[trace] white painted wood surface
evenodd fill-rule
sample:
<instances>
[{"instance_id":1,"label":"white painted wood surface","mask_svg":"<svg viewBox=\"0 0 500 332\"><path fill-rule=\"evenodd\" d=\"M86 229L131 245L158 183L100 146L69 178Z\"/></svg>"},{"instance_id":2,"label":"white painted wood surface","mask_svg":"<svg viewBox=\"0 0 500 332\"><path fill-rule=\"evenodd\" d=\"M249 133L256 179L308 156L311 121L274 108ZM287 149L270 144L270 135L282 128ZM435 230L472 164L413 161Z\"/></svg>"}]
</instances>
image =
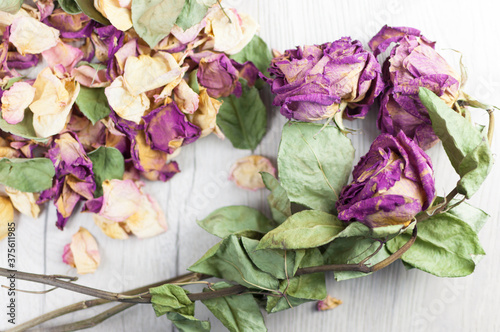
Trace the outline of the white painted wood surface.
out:
<instances>
[{"instance_id":1,"label":"white painted wood surface","mask_svg":"<svg viewBox=\"0 0 500 332\"><path fill-rule=\"evenodd\" d=\"M178 160L182 171L167 183L148 183L146 190L158 200L168 217L169 231L161 236L144 240L134 238L124 241L113 240L105 236L93 223L90 214L78 214L71 219L63 232L54 227L56 217L54 205L48 205L37 221L17 216L17 269L24 271L53 274L76 274L60 261L63 248L80 226L87 227L95 236L101 248L102 262L96 274L81 276L78 283L118 292L166 279L182 273L216 242L217 238L198 227L194 220L204 217L216 208L229 205L249 205L267 212L266 191L248 192L238 188L227 180L229 166L237 159L251 152L233 149L229 141L220 141L212 135L184 148ZM471 277L455 279L441 279L417 270L406 271L399 262L368 277L337 283L329 273L328 291L332 296L342 299L344 304L332 311L316 312L312 303L264 317L270 331L496 331L500 330L500 287L498 282L500 271L500 228L498 224L500 172L495 166L487 181L471 202L493 216L479 235L487 254ZM233 0L226 3L254 16L261 25L260 36L272 47L280 51L299 45L328 42L346 35L365 43L385 24L419 28L430 40L437 40L437 49L455 49L461 52L470 77L465 90L477 98L491 104L500 105L499 36L498 1L426 1L282 0ZM150 305L138 305L92 329L96 331L171 331L173 327L165 317L156 318ZM54 309L87 298L64 290L56 290L45 295L17 294L17 319L19 323ZM447 160L442 147L438 145L429 151L436 170L438 193L443 194L452 188L457 179ZM375 127L376 109L365 120L346 123L348 127L362 130L352 136L358 160L379 132ZM255 153L270 157L275 163L281 128L285 121L275 107L270 114L269 131ZM200 304L197 309L199 319L211 319L213 331L224 331L223 326ZM0 329L6 328L5 316L6 290L0 291ZM56 321L63 323L97 313L97 309L90 309L84 314L69 315ZM48 287L18 281L19 289L43 290ZM6 266L6 240L0 243L0 266ZM500 149L499 132L492 147L498 159ZM479 121L486 122L488 117L480 111L474 113ZM268 104L272 100L269 92L266 96Z\"/></svg>"}]
</instances>

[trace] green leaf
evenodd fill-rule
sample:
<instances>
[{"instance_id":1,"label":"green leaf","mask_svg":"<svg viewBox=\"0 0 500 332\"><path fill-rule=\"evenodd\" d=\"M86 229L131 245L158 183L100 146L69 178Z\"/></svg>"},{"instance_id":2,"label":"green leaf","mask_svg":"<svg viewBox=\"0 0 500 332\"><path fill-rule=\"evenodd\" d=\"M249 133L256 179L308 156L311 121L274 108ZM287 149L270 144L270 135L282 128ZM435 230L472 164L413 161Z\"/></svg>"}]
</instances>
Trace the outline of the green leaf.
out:
<instances>
[{"instance_id":1,"label":"green leaf","mask_svg":"<svg viewBox=\"0 0 500 332\"><path fill-rule=\"evenodd\" d=\"M93 125L98 121L104 118L110 114L111 110L108 104L107 98L104 92L104 88L88 88L81 85L80 90L76 100L76 103L81 112L91 121Z\"/></svg>"},{"instance_id":2,"label":"green leaf","mask_svg":"<svg viewBox=\"0 0 500 332\"><path fill-rule=\"evenodd\" d=\"M273 218L276 222L280 224L284 222L287 218L291 216L291 203L286 192L275 177L270 174L266 172L261 172L262 179L265 185L271 192L267 198L271 211Z\"/></svg>"},{"instance_id":3,"label":"green leaf","mask_svg":"<svg viewBox=\"0 0 500 332\"><path fill-rule=\"evenodd\" d=\"M401 233L405 229L405 225L393 225L381 227L371 228L360 222L351 222L342 232L338 237L346 237L361 236L366 238L381 239L385 239L388 237L392 237Z\"/></svg>"},{"instance_id":4,"label":"green leaf","mask_svg":"<svg viewBox=\"0 0 500 332\"><path fill-rule=\"evenodd\" d=\"M92 19L104 25L111 25L110 21L101 14L94 6L94 0L75 0L78 5L78 6L83 12L84 13Z\"/></svg>"},{"instance_id":5,"label":"green leaf","mask_svg":"<svg viewBox=\"0 0 500 332\"><path fill-rule=\"evenodd\" d=\"M238 237L234 235L231 235L223 240L208 251L204 256L187 270L210 275L223 279L236 282L248 288L253 288L278 289L278 282L274 277L267 273L262 271L255 266L249 258Z\"/></svg>"},{"instance_id":6,"label":"green leaf","mask_svg":"<svg viewBox=\"0 0 500 332\"><path fill-rule=\"evenodd\" d=\"M206 1L201 2L197 0L187 0L182 10L175 23L184 30L186 30L191 27L199 23L203 18L211 5L212 5L218 2L216 0Z\"/></svg>"},{"instance_id":7,"label":"green leaf","mask_svg":"<svg viewBox=\"0 0 500 332\"><path fill-rule=\"evenodd\" d=\"M282 297L281 298L268 296L267 300L266 309L269 312L276 312L290 308L287 299L293 307L312 300L322 300L327 296L325 280L325 273L314 273L291 278L288 283L286 279L280 282L280 291L286 294L286 298ZM305 250L305 255L302 259L300 265L301 268L321 265L324 263L321 253L317 248Z\"/></svg>"},{"instance_id":8,"label":"green leaf","mask_svg":"<svg viewBox=\"0 0 500 332\"><path fill-rule=\"evenodd\" d=\"M156 44L169 34L177 19L183 10L186 0L134 0L132 3L132 20L134 28L140 37L146 41L151 48L155 48Z\"/></svg>"},{"instance_id":9,"label":"green leaf","mask_svg":"<svg viewBox=\"0 0 500 332\"><path fill-rule=\"evenodd\" d=\"M361 236L355 236L353 237L342 237L334 240L323 254L326 264L357 264L374 253L380 247L380 242L374 239L369 238L365 238ZM334 278L338 281L361 277L369 275L370 274L354 271L339 271L334 273ZM368 266L371 266L382 261L390 255L387 250L383 247L380 251L366 262L364 263Z\"/></svg>"},{"instance_id":10,"label":"green leaf","mask_svg":"<svg viewBox=\"0 0 500 332\"><path fill-rule=\"evenodd\" d=\"M24 192L39 192L48 189L52 187L52 181L55 174L55 170L53 164L49 158L16 159L1 158L0 161L0 183L4 185L18 190Z\"/></svg>"},{"instance_id":11,"label":"green leaf","mask_svg":"<svg viewBox=\"0 0 500 332\"><path fill-rule=\"evenodd\" d=\"M211 325L209 321L201 321L197 319L191 315L186 315L175 312L168 312L167 317L177 328L181 332L210 332Z\"/></svg>"},{"instance_id":12,"label":"green leaf","mask_svg":"<svg viewBox=\"0 0 500 332\"><path fill-rule=\"evenodd\" d=\"M466 202L461 202L460 204L447 211L450 214L456 217L469 224L476 233L480 233L479 232L490 217L488 214L480 209L473 206ZM443 197L437 196L433 204L438 204L444 201ZM457 199L453 199L449 205L454 205L460 201Z\"/></svg>"},{"instance_id":13,"label":"green leaf","mask_svg":"<svg viewBox=\"0 0 500 332\"><path fill-rule=\"evenodd\" d=\"M7 83L2 87L2 90L6 91L7 90L15 83L22 80L25 77L23 76L17 76L19 77L15 77L8 79Z\"/></svg>"},{"instance_id":14,"label":"green leaf","mask_svg":"<svg viewBox=\"0 0 500 332\"><path fill-rule=\"evenodd\" d=\"M251 61L261 72L267 76L269 76L267 69L269 68L271 61L273 57L271 52L267 44L258 36L255 34L251 41L238 53L230 56L230 58L240 63L243 63L247 61Z\"/></svg>"},{"instance_id":15,"label":"green leaf","mask_svg":"<svg viewBox=\"0 0 500 332\"><path fill-rule=\"evenodd\" d=\"M15 125L9 124L3 119L0 119L0 129L11 134L39 142L47 142L49 138L43 138L37 137L33 125L33 113L28 109L26 109L24 117L22 121Z\"/></svg>"},{"instance_id":16,"label":"green leaf","mask_svg":"<svg viewBox=\"0 0 500 332\"><path fill-rule=\"evenodd\" d=\"M171 284L165 284L158 287L150 288L149 291L152 296L151 301L154 310L157 316L161 316L169 312L176 312L187 315L194 315L194 304L186 294L190 294L186 290L179 286Z\"/></svg>"},{"instance_id":17,"label":"green leaf","mask_svg":"<svg viewBox=\"0 0 500 332\"><path fill-rule=\"evenodd\" d=\"M233 95L223 98L223 103L220 108L217 117L217 124L231 142L235 148L244 149L255 149L262 139L266 132L267 120L266 108L259 95L258 91L255 87L249 88L247 84L243 84L243 92L240 99Z\"/></svg>"},{"instance_id":18,"label":"green leaf","mask_svg":"<svg viewBox=\"0 0 500 332\"><path fill-rule=\"evenodd\" d=\"M202 220L197 221L198 225L210 233L221 238L225 238L231 234L235 234L242 236L256 232L264 234L273 229L272 221L270 220L259 211L246 206L230 206L218 209Z\"/></svg>"},{"instance_id":19,"label":"green leaf","mask_svg":"<svg viewBox=\"0 0 500 332\"><path fill-rule=\"evenodd\" d=\"M197 78L197 71L198 71L197 69L192 71L189 74L189 82L188 84L192 90L198 94L199 94L199 86Z\"/></svg>"},{"instance_id":20,"label":"green leaf","mask_svg":"<svg viewBox=\"0 0 500 332\"><path fill-rule=\"evenodd\" d=\"M315 209L330 212L335 211L335 203L342 187L346 185L351 172L354 155L354 150L350 140L343 135L338 129L332 126L327 126L322 130L323 125L300 122L289 122L284 126L278 156L278 166L281 184L288 194L291 201Z\"/></svg>"},{"instance_id":21,"label":"green leaf","mask_svg":"<svg viewBox=\"0 0 500 332\"><path fill-rule=\"evenodd\" d=\"M417 238L415 242L406 253L402 255L402 260L412 266L429 273L442 277L459 277L469 275L474 271L476 258L485 254L474 229L465 222L450 213L440 213L418 223L418 229ZM388 249L392 254L408 241L411 235L406 232L386 243Z\"/></svg>"},{"instance_id":22,"label":"green leaf","mask_svg":"<svg viewBox=\"0 0 500 332\"><path fill-rule=\"evenodd\" d=\"M75 0L58 0L58 2L61 7L66 13L71 14L78 14L82 12Z\"/></svg>"},{"instance_id":23,"label":"green leaf","mask_svg":"<svg viewBox=\"0 0 500 332\"><path fill-rule=\"evenodd\" d=\"M282 224L265 235L261 240L259 244L258 249L272 248L277 249L301 249L318 247L332 241L344 230L345 226L336 216L321 211L313 210L304 210L293 215Z\"/></svg>"},{"instance_id":24,"label":"green leaf","mask_svg":"<svg viewBox=\"0 0 500 332\"><path fill-rule=\"evenodd\" d=\"M96 183L96 190L94 194L95 197L99 197L103 195L102 184L105 180L118 179L122 179L124 174L124 158L120 151L115 148L102 146L88 154L88 156L91 160Z\"/></svg>"},{"instance_id":25,"label":"green leaf","mask_svg":"<svg viewBox=\"0 0 500 332\"><path fill-rule=\"evenodd\" d=\"M259 331L267 331L264 320L257 303L254 297L250 294L240 294L242 295L225 296L225 297L203 300L202 301L207 307L223 324L227 328L232 332ZM213 285L211 288L215 290L231 287L232 285L224 282L220 282ZM204 292L209 292L212 290L204 289Z\"/></svg>"},{"instance_id":26,"label":"green leaf","mask_svg":"<svg viewBox=\"0 0 500 332\"><path fill-rule=\"evenodd\" d=\"M425 88L419 88L419 94L420 100L428 110L434 131L443 143L444 148L452 165L461 178L457 185L458 192L469 198L476 192L484 181L491 169L493 164L493 160L490 148L486 138L475 126L460 115L447 106L445 102L431 91Z\"/></svg>"},{"instance_id":27,"label":"green leaf","mask_svg":"<svg viewBox=\"0 0 500 332\"><path fill-rule=\"evenodd\" d=\"M257 250L257 248L259 241L243 237L241 240L244 248L252 261L259 269L272 275L278 279L286 279L287 275L292 278L299 266L297 263L295 251L290 250L286 251L286 269L287 273L285 273L285 250L275 249L267 249ZM296 250L301 252L299 257L302 258L305 251L303 250Z\"/></svg>"},{"instance_id":28,"label":"green leaf","mask_svg":"<svg viewBox=\"0 0 500 332\"><path fill-rule=\"evenodd\" d=\"M8 13L13 14L17 13L20 9L23 2L23 0L2 0L0 4L0 11L3 11Z\"/></svg>"}]
</instances>

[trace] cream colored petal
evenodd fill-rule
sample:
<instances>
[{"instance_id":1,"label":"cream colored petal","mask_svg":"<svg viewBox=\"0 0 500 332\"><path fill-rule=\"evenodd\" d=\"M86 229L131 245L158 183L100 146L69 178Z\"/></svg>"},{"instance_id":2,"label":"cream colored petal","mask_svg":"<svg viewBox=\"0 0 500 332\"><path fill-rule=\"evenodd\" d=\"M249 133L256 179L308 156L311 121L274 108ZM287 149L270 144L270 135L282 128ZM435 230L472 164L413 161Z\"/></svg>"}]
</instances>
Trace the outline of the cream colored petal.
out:
<instances>
[{"instance_id":1,"label":"cream colored petal","mask_svg":"<svg viewBox=\"0 0 500 332\"><path fill-rule=\"evenodd\" d=\"M95 223L103 232L105 234L109 237L115 239L127 239L129 236L123 227L121 227L121 223L112 221L104 217L97 214L94 214L93 218Z\"/></svg>"},{"instance_id":2,"label":"cream colored petal","mask_svg":"<svg viewBox=\"0 0 500 332\"><path fill-rule=\"evenodd\" d=\"M127 225L133 234L140 238L146 238L155 236L164 232L167 230L167 226L165 217L163 213L160 209L156 201L155 201L148 195L144 195L140 208L137 213L128 218L126 222Z\"/></svg>"},{"instance_id":3,"label":"cream colored petal","mask_svg":"<svg viewBox=\"0 0 500 332\"><path fill-rule=\"evenodd\" d=\"M183 70L175 59L170 53L161 52L152 57L148 55L141 55L138 57L129 57L125 64L123 79L124 79L124 84L128 89L132 95L136 96L144 92L152 90L166 85L181 78L184 74Z\"/></svg>"},{"instance_id":4,"label":"cream colored petal","mask_svg":"<svg viewBox=\"0 0 500 332\"><path fill-rule=\"evenodd\" d=\"M198 109L199 103L199 98L198 94L191 89L185 80L181 80L174 90L175 101L180 110L185 113L192 114Z\"/></svg>"},{"instance_id":5,"label":"cream colored petal","mask_svg":"<svg viewBox=\"0 0 500 332\"><path fill-rule=\"evenodd\" d=\"M8 234L8 224L13 222L14 220L14 210L11 202L9 198L0 196L0 240L4 239Z\"/></svg>"},{"instance_id":6,"label":"cream colored petal","mask_svg":"<svg viewBox=\"0 0 500 332\"><path fill-rule=\"evenodd\" d=\"M117 222L124 221L136 212L142 199L142 193L135 182L130 180L119 180L116 179L112 180L107 180L102 183L104 199L100 213L98 214L110 220Z\"/></svg>"},{"instance_id":7,"label":"cream colored petal","mask_svg":"<svg viewBox=\"0 0 500 332\"><path fill-rule=\"evenodd\" d=\"M79 231L73 235L72 240L70 247L74 259L74 263L77 269L77 273L82 274L92 273L95 272L100 263L100 258L99 249L97 243L94 238L89 231L82 227L80 227Z\"/></svg>"},{"instance_id":8,"label":"cream colored petal","mask_svg":"<svg viewBox=\"0 0 500 332\"><path fill-rule=\"evenodd\" d=\"M238 159L232 167L230 171L230 175L229 179L235 182L240 188L251 190L255 190L265 188L260 172L266 172L275 175L275 169L269 160L264 157L256 155L253 155Z\"/></svg>"},{"instance_id":9,"label":"cream colored petal","mask_svg":"<svg viewBox=\"0 0 500 332\"><path fill-rule=\"evenodd\" d=\"M200 87L199 102L198 108L195 113L187 115L190 122L201 128L201 133L200 137L205 137L213 132L220 138L224 139L224 134L221 132L216 123L216 119L219 109L222 104L222 102L210 97L207 92L205 88Z\"/></svg>"},{"instance_id":10,"label":"cream colored petal","mask_svg":"<svg viewBox=\"0 0 500 332\"><path fill-rule=\"evenodd\" d=\"M112 82L110 86L104 90L110 105L117 114L124 119L134 122L138 124L141 120L144 113L150 106L150 101L144 92L137 95L132 94L124 85L123 77L119 76Z\"/></svg>"},{"instance_id":11,"label":"cream colored petal","mask_svg":"<svg viewBox=\"0 0 500 332\"><path fill-rule=\"evenodd\" d=\"M249 15L243 13L239 13L242 21L242 35L239 41L235 46L230 48L225 51L225 53L230 54L235 54L240 52L251 40L258 30L259 26L257 22Z\"/></svg>"},{"instance_id":12,"label":"cream colored petal","mask_svg":"<svg viewBox=\"0 0 500 332\"><path fill-rule=\"evenodd\" d=\"M35 95L35 88L29 84L25 82L15 82L10 89L4 92L1 99L1 104L2 116L7 123L12 124L16 124L22 121L24 117L24 112L27 107L31 104Z\"/></svg>"},{"instance_id":13,"label":"cream colored petal","mask_svg":"<svg viewBox=\"0 0 500 332\"><path fill-rule=\"evenodd\" d=\"M38 54L55 46L59 40L59 30L50 27L35 19L30 17L23 16L15 19L12 24L11 29L11 34L9 40L17 49L23 55L28 53L33 54Z\"/></svg>"},{"instance_id":14,"label":"cream colored petal","mask_svg":"<svg viewBox=\"0 0 500 332\"><path fill-rule=\"evenodd\" d=\"M94 0L94 5L97 10L104 16L109 19L113 26L122 31L126 31L132 27L131 9L126 7L128 3L124 2L125 7L120 5L123 1L117 0Z\"/></svg>"},{"instance_id":15,"label":"cream colored petal","mask_svg":"<svg viewBox=\"0 0 500 332\"><path fill-rule=\"evenodd\" d=\"M22 192L13 188L6 187L5 191L10 198L14 207L21 213L27 216L29 216L35 219L38 218L40 212L40 208L38 204L36 204L39 195L36 193L32 193Z\"/></svg>"},{"instance_id":16,"label":"cream colored petal","mask_svg":"<svg viewBox=\"0 0 500 332\"><path fill-rule=\"evenodd\" d=\"M36 89L33 103L29 107L34 114L33 125L36 133L38 137L48 137L56 134L63 130L68 122L71 109L77 97L80 90L80 84L73 79L69 78L60 79L54 74L50 68L46 68L39 73L33 87Z\"/></svg>"}]
</instances>

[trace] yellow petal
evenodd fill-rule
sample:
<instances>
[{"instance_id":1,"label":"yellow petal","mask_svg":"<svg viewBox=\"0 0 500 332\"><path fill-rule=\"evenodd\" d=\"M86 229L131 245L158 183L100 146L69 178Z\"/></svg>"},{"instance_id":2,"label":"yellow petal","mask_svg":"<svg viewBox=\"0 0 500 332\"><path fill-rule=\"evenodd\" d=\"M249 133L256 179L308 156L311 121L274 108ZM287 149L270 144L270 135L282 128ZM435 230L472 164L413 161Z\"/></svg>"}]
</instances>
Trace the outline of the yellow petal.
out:
<instances>
[{"instance_id":1,"label":"yellow petal","mask_svg":"<svg viewBox=\"0 0 500 332\"><path fill-rule=\"evenodd\" d=\"M74 263L77 269L77 273L82 274L92 273L96 270L100 263L100 256L98 247L97 243L94 238L89 231L82 227L80 227L79 231L73 235L72 240L70 247L74 259Z\"/></svg>"},{"instance_id":2,"label":"yellow petal","mask_svg":"<svg viewBox=\"0 0 500 332\"><path fill-rule=\"evenodd\" d=\"M230 171L230 180L233 180L240 188L251 190L256 190L265 187L260 172L266 172L275 175L275 169L269 160L264 157L256 155L252 155L250 156L238 159L232 167Z\"/></svg>"},{"instance_id":3,"label":"yellow petal","mask_svg":"<svg viewBox=\"0 0 500 332\"><path fill-rule=\"evenodd\" d=\"M115 239L127 239L129 236L126 230L122 226L121 228L121 223L112 221L104 217L97 214L94 214L93 218L95 223L103 232L105 234L109 237Z\"/></svg>"},{"instance_id":4,"label":"yellow petal","mask_svg":"<svg viewBox=\"0 0 500 332\"><path fill-rule=\"evenodd\" d=\"M11 33L9 41L17 48L18 52L24 55L28 53L31 54L38 54L55 46L59 40L59 31L46 25L35 19L30 17L23 16L15 19L12 24L11 29Z\"/></svg>"},{"instance_id":5,"label":"yellow petal","mask_svg":"<svg viewBox=\"0 0 500 332\"><path fill-rule=\"evenodd\" d=\"M131 28L133 24L131 16L131 9L127 7L127 3L124 3L125 6L121 6L119 0L94 0L94 5L97 10L104 16L109 19L113 26L117 28L118 30L125 31Z\"/></svg>"},{"instance_id":6,"label":"yellow petal","mask_svg":"<svg viewBox=\"0 0 500 332\"><path fill-rule=\"evenodd\" d=\"M27 216L29 216L35 219L38 218L40 212L40 208L38 204L36 204L39 194L35 193L22 192L13 188L6 187L5 191L10 198L14 207L21 213Z\"/></svg>"},{"instance_id":7,"label":"yellow petal","mask_svg":"<svg viewBox=\"0 0 500 332\"><path fill-rule=\"evenodd\" d=\"M11 202L9 198L0 196L0 240L4 239L8 234L8 224L13 222L14 220L14 210Z\"/></svg>"},{"instance_id":8,"label":"yellow petal","mask_svg":"<svg viewBox=\"0 0 500 332\"><path fill-rule=\"evenodd\" d=\"M213 132L220 138L224 138L224 134L220 130L216 123L216 119L219 109L222 104L222 102L210 97L207 92L205 88L200 87L199 102L198 108L195 113L187 115L190 122L202 129L200 137L204 137L208 135Z\"/></svg>"},{"instance_id":9,"label":"yellow petal","mask_svg":"<svg viewBox=\"0 0 500 332\"><path fill-rule=\"evenodd\" d=\"M167 226L165 217L163 213L160 209L156 201L155 201L148 195L144 195L138 212L126 220L126 224L133 234L140 238L146 238L155 236L164 232L167 230Z\"/></svg>"},{"instance_id":10,"label":"yellow petal","mask_svg":"<svg viewBox=\"0 0 500 332\"><path fill-rule=\"evenodd\" d=\"M66 124L69 120L70 111L77 97L80 90L80 84L72 78L65 78L61 79L56 76L50 68L46 68L39 73L33 87L36 89L33 103L29 107L34 114L33 125L36 133L38 137L48 137L57 134L65 128Z\"/></svg>"},{"instance_id":11,"label":"yellow petal","mask_svg":"<svg viewBox=\"0 0 500 332\"><path fill-rule=\"evenodd\" d=\"M145 111L149 109L151 103L145 93L141 93L136 95L132 94L124 85L123 77L119 76L112 82L110 86L105 89L105 93L107 97L109 104L118 115L124 119L135 122L135 123L139 124Z\"/></svg>"}]
</instances>

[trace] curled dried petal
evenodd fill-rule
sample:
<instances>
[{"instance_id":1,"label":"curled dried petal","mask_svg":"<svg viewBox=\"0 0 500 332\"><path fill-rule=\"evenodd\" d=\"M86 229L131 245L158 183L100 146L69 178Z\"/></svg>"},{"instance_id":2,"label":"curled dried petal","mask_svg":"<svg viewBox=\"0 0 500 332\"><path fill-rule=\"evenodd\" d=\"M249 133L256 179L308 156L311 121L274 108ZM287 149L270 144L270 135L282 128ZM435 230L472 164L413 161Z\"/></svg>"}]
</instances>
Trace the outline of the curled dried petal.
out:
<instances>
[{"instance_id":1,"label":"curled dried petal","mask_svg":"<svg viewBox=\"0 0 500 332\"><path fill-rule=\"evenodd\" d=\"M254 191L258 189L265 188L260 172L266 172L275 176L276 171L269 159L256 155L253 155L241 158L236 161L231 168L229 180L233 181L241 188Z\"/></svg>"}]
</instances>

